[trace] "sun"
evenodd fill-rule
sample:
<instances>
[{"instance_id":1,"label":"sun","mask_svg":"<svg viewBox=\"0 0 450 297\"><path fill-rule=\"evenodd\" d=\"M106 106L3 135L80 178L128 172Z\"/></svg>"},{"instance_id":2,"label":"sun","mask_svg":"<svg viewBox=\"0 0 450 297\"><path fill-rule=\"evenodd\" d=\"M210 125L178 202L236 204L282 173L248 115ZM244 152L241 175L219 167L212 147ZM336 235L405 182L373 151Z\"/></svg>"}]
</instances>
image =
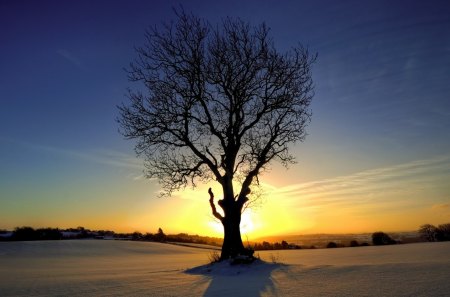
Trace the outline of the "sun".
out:
<instances>
[{"instance_id":1,"label":"sun","mask_svg":"<svg viewBox=\"0 0 450 297\"><path fill-rule=\"evenodd\" d=\"M223 227L219 220L212 220L208 222L209 229L210 229L213 236L219 236L219 237L223 236Z\"/></svg>"},{"instance_id":2,"label":"sun","mask_svg":"<svg viewBox=\"0 0 450 297\"><path fill-rule=\"evenodd\" d=\"M246 235L252 233L255 229L255 225L253 221L253 219L254 219L250 210L247 210L242 214L241 219L240 227L241 233L242 235ZM208 224L211 231L215 236L223 236L223 231L224 233L223 227L220 221L216 220L211 220Z\"/></svg>"},{"instance_id":3,"label":"sun","mask_svg":"<svg viewBox=\"0 0 450 297\"><path fill-rule=\"evenodd\" d=\"M241 218L241 222L240 224L241 230L241 234L245 234L252 233L254 230L254 225L250 211L246 211L242 214Z\"/></svg>"}]
</instances>

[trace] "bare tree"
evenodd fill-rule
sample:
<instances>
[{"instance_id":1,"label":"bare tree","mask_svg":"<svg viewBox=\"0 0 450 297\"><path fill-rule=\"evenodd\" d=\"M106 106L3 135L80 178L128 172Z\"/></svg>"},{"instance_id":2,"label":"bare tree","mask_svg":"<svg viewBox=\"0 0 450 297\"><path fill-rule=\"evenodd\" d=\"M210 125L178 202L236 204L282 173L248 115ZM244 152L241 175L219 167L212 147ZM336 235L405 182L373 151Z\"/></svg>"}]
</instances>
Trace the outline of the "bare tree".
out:
<instances>
[{"instance_id":1,"label":"bare tree","mask_svg":"<svg viewBox=\"0 0 450 297\"><path fill-rule=\"evenodd\" d=\"M419 233L423 239L424 239L431 242L436 241L437 234L438 228L437 228L433 225L429 224L425 224L420 226Z\"/></svg>"},{"instance_id":2,"label":"bare tree","mask_svg":"<svg viewBox=\"0 0 450 297\"><path fill-rule=\"evenodd\" d=\"M445 223L447 224L443 224L439 225L437 229L439 230L438 233L438 240L443 241L450 241L450 223Z\"/></svg>"},{"instance_id":3,"label":"bare tree","mask_svg":"<svg viewBox=\"0 0 450 297\"><path fill-rule=\"evenodd\" d=\"M425 224L420 226L419 231L419 233L423 239L424 239L431 242L436 241L446 241L450 240L450 224L448 223L446 224L442 224L437 227L433 225L429 224Z\"/></svg>"},{"instance_id":4,"label":"bare tree","mask_svg":"<svg viewBox=\"0 0 450 297\"><path fill-rule=\"evenodd\" d=\"M311 115L309 107L313 94L311 67L317 55L311 55L306 48L300 45L285 53L278 52L269 36L269 30L265 24L254 27L239 19L226 18L220 25L213 26L204 20L181 11L177 12L177 21L147 30L145 45L136 49L137 57L128 69L130 81L143 83L141 90L129 90L129 102L119 107L121 132L126 138L136 140L136 154L144 157L147 177L159 179L164 195L168 195L187 186L196 186L198 182L217 181L223 188L223 199L218 201L221 212L216 209L213 192L209 190L209 201L213 215L224 225L224 239L221 260L241 254L252 254L243 247L240 231L240 223L242 211L251 198L251 187L259 183L258 176L268 169L268 164L276 160L287 166L295 161L289 150L290 145L303 141L306 135L305 130Z\"/></svg>"}]
</instances>

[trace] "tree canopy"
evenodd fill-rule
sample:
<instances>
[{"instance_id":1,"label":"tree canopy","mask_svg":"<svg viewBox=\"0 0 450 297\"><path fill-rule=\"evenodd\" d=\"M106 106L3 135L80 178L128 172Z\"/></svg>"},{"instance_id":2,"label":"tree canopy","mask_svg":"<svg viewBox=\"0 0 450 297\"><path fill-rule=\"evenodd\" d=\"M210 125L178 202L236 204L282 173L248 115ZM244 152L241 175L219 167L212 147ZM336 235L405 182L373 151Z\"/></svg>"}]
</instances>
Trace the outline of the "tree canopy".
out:
<instances>
[{"instance_id":1,"label":"tree canopy","mask_svg":"<svg viewBox=\"0 0 450 297\"><path fill-rule=\"evenodd\" d=\"M120 105L120 116L121 131L126 138L137 139L136 151L138 155L144 156L147 176L159 180L165 195L190 184L195 186L198 181L206 182L213 179L224 185L231 179L239 180L243 185L241 194L245 194L249 187L267 167L268 163L276 160L286 166L295 160L289 149L289 145L304 139L306 126L310 119L311 113L309 107L313 94L313 85L311 75L311 65L317 56L309 53L307 49L300 45L285 53L278 53L269 34L269 28L264 24L254 27L239 19L226 18L220 26L213 26L204 20L178 11L178 23L165 24L162 29L155 26L146 32L146 44L136 49L138 58L128 68L130 80L141 82L145 85L144 90L129 90L130 105Z\"/></svg>"}]
</instances>

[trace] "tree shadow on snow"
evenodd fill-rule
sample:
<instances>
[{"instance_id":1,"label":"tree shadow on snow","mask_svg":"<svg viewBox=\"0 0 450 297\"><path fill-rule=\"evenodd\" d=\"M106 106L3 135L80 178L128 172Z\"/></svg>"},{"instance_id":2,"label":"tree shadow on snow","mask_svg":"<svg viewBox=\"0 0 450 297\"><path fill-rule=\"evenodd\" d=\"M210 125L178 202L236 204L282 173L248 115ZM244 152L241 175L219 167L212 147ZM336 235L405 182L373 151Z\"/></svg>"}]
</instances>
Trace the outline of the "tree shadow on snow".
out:
<instances>
[{"instance_id":1,"label":"tree shadow on snow","mask_svg":"<svg viewBox=\"0 0 450 297\"><path fill-rule=\"evenodd\" d=\"M203 295L204 297L221 296L244 296L248 297L259 296L263 293L275 292L276 287L271 275L274 271L286 266L286 265L275 263L269 263L259 260L251 264L232 265L227 261L199 266L186 270L185 273L193 275L201 275L207 278L210 282Z\"/></svg>"}]
</instances>

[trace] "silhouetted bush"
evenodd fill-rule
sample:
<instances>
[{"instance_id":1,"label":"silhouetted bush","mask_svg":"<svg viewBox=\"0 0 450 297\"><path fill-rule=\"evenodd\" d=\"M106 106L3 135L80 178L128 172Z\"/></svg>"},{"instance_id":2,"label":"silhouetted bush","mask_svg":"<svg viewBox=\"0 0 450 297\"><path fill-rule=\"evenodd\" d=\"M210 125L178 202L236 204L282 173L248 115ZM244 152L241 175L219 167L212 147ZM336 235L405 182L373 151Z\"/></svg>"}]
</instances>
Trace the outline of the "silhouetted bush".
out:
<instances>
[{"instance_id":1,"label":"silhouetted bush","mask_svg":"<svg viewBox=\"0 0 450 297\"><path fill-rule=\"evenodd\" d=\"M214 251L210 252L209 256L208 256L210 264L211 264L215 263L220 262L220 253L217 251Z\"/></svg>"},{"instance_id":2,"label":"silhouetted bush","mask_svg":"<svg viewBox=\"0 0 450 297\"><path fill-rule=\"evenodd\" d=\"M44 240L58 240L62 239L62 234L59 229L55 228L41 228L36 230L31 227L26 226L24 227L16 227L12 234L11 240L17 241L21 241Z\"/></svg>"},{"instance_id":3,"label":"silhouetted bush","mask_svg":"<svg viewBox=\"0 0 450 297\"><path fill-rule=\"evenodd\" d=\"M23 241L38 240L39 238L39 236L37 232L31 227L26 226L22 227L17 227L13 232L11 240Z\"/></svg>"},{"instance_id":4,"label":"silhouetted bush","mask_svg":"<svg viewBox=\"0 0 450 297\"><path fill-rule=\"evenodd\" d=\"M348 246L353 247L358 247L359 245L358 241L354 240L352 240L351 242L350 240L350 245Z\"/></svg>"},{"instance_id":5,"label":"silhouetted bush","mask_svg":"<svg viewBox=\"0 0 450 297\"><path fill-rule=\"evenodd\" d=\"M329 248L336 248L339 246L334 242L329 242L326 247Z\"/></svg>"},{"instance_id":6,"label":"silhouetted bush","mask_svg":"<svg viewBox=\"0 0 450 297\"><path fill-rule=\"evenodd\" d=\"M142 233L135 231L132 235L132 240L139 241L137 240L142 240L143 238L143 237Z\"/></svg>"},{"instance_id":7,"label":"silhouetted bush","mask_svg":"<svg viewBox=\"0 0 450 297\"><path fill-rule=\"evenodd\" d=\"M372 241L374 245L386 245L394 244L398 243L394 240L387 234L383 232L376 232L372 234Z\"/></svg>"}]
</instances>

